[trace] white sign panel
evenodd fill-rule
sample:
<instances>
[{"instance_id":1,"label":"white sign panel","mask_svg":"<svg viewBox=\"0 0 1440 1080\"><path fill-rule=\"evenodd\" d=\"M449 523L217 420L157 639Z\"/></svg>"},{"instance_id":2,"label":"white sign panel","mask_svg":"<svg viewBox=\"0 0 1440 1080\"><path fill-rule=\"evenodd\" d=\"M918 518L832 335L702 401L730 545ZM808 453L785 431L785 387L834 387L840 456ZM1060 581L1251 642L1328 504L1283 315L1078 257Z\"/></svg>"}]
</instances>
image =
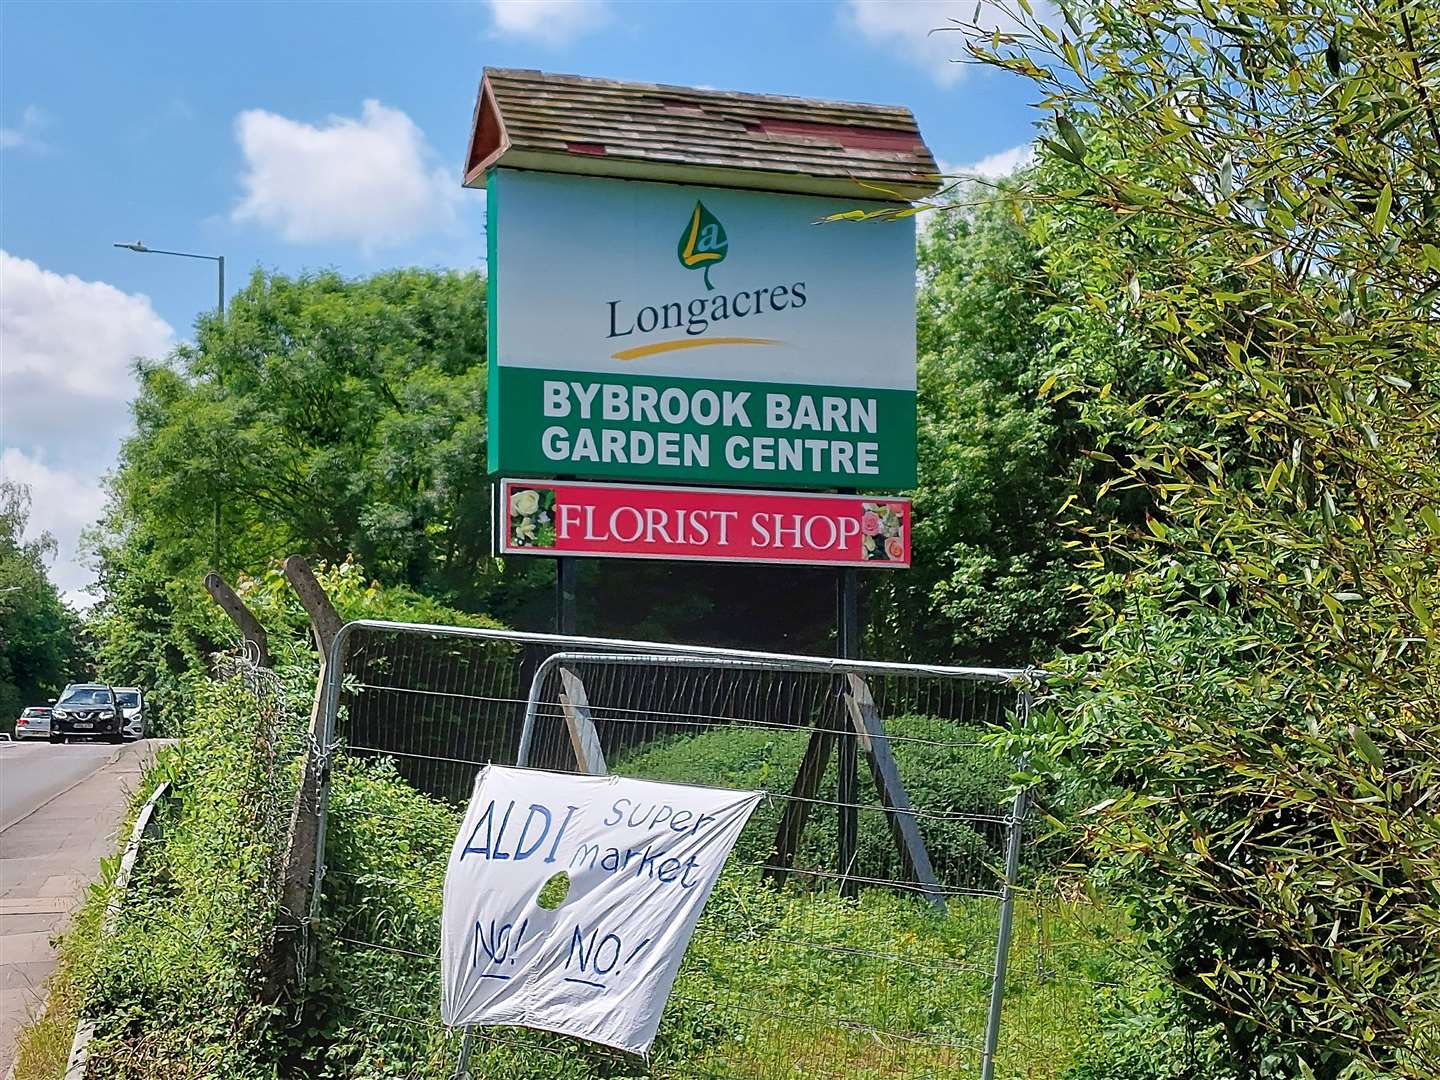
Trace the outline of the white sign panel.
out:
<instances>
[{"instance_id":1,"label":"white sign panel","mask_svg":"<svg viewBox=\"0 0 1440 1080\"><path fill-rule=\"evenodd\" d=\"M442 917L442 1020L448 1025L520 1025L573 1036L640 1054L648 1053L678 968L696 923L723 864L762 794L610 777L577 776L489 766L480 773L446 870ZM558 874L569 882L562 903L549 908L540 904L546 885Z\"/></svg>"},{"instance_id":2,"label":"white sign panel","mask_svg":"<svg viewBox=\"0 0 1440 1080\"><path fill-rule=\"evenodd\" d=\"M913 221L817 223L828 216L855 210L847 200L497 169L491 176L488 201L491 470L639 480L760 483L784 487L910 487L915 481L915 257Z\"/></svg>"}]
</instances>

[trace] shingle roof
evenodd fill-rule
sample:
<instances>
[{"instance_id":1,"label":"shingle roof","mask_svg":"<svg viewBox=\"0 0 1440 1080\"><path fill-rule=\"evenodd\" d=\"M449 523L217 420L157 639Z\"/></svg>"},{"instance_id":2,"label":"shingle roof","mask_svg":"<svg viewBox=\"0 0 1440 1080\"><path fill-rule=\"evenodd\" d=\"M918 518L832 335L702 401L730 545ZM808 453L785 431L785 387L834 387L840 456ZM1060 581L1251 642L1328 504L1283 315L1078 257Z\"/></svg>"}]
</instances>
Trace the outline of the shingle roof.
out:
<instances>
[{"instance_id":1,"label":"shingle roof","mask_svg":"<svg viewBox=\"0 0 1440 1080\"><path fill-rule=\"evenodd\" d=\"M488 170L496 166L844 196L860 199L913 200L940 187L935 160L923 141L912 113L906 108L710 90L551 74L538 71L486 68L481 82L464 179L466 186L479 186Z\"/></svg>"}]
</instances>

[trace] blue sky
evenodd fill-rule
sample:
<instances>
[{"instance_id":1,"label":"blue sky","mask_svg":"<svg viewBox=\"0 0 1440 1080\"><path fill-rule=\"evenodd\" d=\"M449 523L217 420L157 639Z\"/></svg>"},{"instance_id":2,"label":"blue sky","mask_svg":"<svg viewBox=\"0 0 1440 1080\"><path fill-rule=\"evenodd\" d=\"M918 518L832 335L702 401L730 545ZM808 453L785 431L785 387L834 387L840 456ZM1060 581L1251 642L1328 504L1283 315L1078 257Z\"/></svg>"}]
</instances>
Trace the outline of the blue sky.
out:
<instances>
[{"instance_id":1,"label":"blue sky","mask_svg":"<svg viewBox=\"0 0 1440 1080\"><path fill-rule=\"evenodd\" d=\"M908 105L937 157L951 167L1004 172L1023 155L1034 130L1029 88L996 73L948 62L963 53L960 35L926 31L974 15L974 0L669 0L490 0L468 3L8 3L0 9L0 474L31 486L34 529L49 529L61 543L54 578L78 602L91 575L77 557L76 538L103 505L100 483L129 424L130 358L163 354L215 300L214 264L118 251L115 240L225 255L231 293L258 267L290 273L327 266L355 276L395 265L482 267L484 198L458 184L481 67L508 66L635 80Z\"/></svg>"}]
</instances>

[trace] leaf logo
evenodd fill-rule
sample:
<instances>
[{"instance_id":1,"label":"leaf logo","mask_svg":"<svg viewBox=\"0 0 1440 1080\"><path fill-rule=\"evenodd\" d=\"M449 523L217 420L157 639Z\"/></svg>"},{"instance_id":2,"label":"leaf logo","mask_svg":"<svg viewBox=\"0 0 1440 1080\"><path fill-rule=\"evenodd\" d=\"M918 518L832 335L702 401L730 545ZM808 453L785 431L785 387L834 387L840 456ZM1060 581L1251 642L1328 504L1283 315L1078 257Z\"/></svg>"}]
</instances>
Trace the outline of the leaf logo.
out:
<instances>
[{"instance_id":1,"label":"leaf logo","mask_svg":"<svg viewBox=\"0 0 1440 1080\"><path fill-rule=\"evenodd\" d=\"M681 265L688 269L704 268L704 284L709 291L715 289L708 276L711 266L725 260L728 249L728 239L724 227L698 200L677 246L677 256Z\"/></svg>"}]
</instances>

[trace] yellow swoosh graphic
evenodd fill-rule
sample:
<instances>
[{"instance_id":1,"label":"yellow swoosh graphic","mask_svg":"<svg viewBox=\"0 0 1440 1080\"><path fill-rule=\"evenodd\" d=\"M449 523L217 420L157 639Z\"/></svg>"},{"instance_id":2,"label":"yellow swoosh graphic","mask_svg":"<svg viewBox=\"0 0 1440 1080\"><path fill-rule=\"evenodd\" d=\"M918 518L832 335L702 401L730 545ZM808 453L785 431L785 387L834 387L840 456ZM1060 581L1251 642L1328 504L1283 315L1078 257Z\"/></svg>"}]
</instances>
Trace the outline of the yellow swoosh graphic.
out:
<instances>
[{"instance_id":1,"label":"yellow swoosh graphic","mask_svg":"<svg viewBox=\"0 0 1440 1080\"><path fill-rule=\"evenodd\" d=\"M612 353L612 358L623 361L628 361L666 352L717 345L753 345L768 346L785 344L781 340L745 337L714 337L702 339L689 338L672 341L660 342Z\"/></svg>"}]
</instances>

